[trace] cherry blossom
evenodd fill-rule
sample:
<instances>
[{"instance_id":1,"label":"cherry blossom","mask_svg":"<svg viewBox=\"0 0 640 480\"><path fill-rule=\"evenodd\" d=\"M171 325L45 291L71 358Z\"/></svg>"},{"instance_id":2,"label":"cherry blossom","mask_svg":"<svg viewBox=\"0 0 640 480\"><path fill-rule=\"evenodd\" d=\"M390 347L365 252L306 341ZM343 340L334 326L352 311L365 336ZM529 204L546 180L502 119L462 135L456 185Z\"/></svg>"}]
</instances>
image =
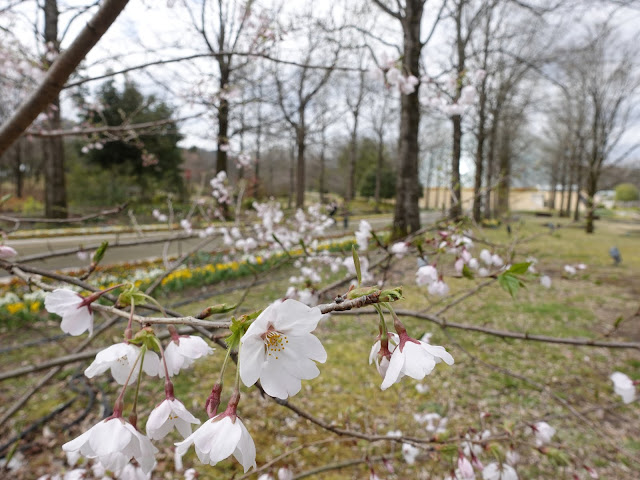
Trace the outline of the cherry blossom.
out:
<instances>
[{"instance_id":1,"label":"cherry blossom","mask_svg":"<svg viewBox=\"0 0 640 480\"><path fill-rule=\"evenodd\" d=\"M400 258L407 254L408 250L408 245L404 242L399 242L395 243L391 246L389 251L393 254Z\"/></svg>"},{"instance_id":2,"label":"cherry blossom","mask_svg":"<svg viewBox=\"0 0 640 480\"><path fill-rule=\"evenodd\" d=\"M286 466L278 469L277 476L278 474L278 480L293 480L294 476L293 471L287 467Z\"/></svg>"},{"instance_id":3,"label":"cherry blossom","mask_svg":"<svg viewBox=\"0 0 640 480\"><path fill-rule=\"evenodd\" d=\"M177 375L181 369L188 368L198 359L213 353L214 349L209 346L204 339L198 336L178 336L177 333L172 333L172 338L165 350L165 359L167 364L167 368L170 376ZM164 369L160 369L159 373L160 379L165 377Z\"/></svg>"},{"instance_id":4,"label":"cherry blossom","mask_svg":"<svg viewBox=\"0 0 640 480\"><path fill-rule=\"evenodd\" d=\"M98 423L86 432L73 440L64 444L61 448L67 452L78 452L85 457L98 460L105 469L117 472L121 471L129 462L133 458L137 461L143 471L148 474L155 466L155 453L158 451L147 437L138 432L132 425L121 418L109 418Z\"/></svg>"},{"instance_id":5,"label":"cherry blossom","mask_svg":"<svg viewBox=\"0 0 640 480\"><path fill-rule=\"evenodd\" d=\"M412 465L415 463L417 455L420 453L420 449L412 445L407 443L402 443L402 453L403 457L407 464Z\"/></svg>"},{"instance_id":6,"label":"cherry blossom","mask_svg":"<svg viewBox=\"0 0 640 480\"><path fill-rule=\"evenodd\" d=\"M517 473L513 467L507 464L499 464L494 462L489 464L483 469L482 474L483 480L518 480L518 476Z\"/></svg>"},{"instance_id":7,"label":"cherry blossom","mask_svg":"<svg viewBox=\"0 0 640 480\"><path fill-rule=\"evenodd\" d=\"M324 363L327 358L326 351L318 339L311 333L317 326L323 315L318 308L311 308L296 300L288 299L283 302L272 304L265 309L250 326L241 340L239 355L240 378L246 386L252 386L259 378L266 393L274 397L285 399L299 392L302 379L309 380L319 376L319 371L314 361Z\"/></svg>"},{"instance_id":8,"label":"cherry blossom","mask_svg":"<svg viewBox=\"0 0 640 480\"><path fill-rule=\"evenodd\" d=\"M174 427L178 430L183 437L188 437L192 432L191 424L200 424L200 421L190 413L180 401L174 398L167 398L154 409L149 416L146 426L147 436L152 440L158 440L165 437Z\"/></svg>"},{"instance_id":9,"label":"cherry blossom","mask_svg":"<svg viewBox=\"0 0 640 480\"><path fill-rule=\"evenodd\" d=\"M448 365L452 365L454 361L453 357L441 346L433 346L427 343L415 339L408 336L405 329L396 326L396 331L398 331L398 345L393 352L382 384L380 389L385 390L395 383L405 375L420 381L427 375L431 373L436 364L444 360Z\"/></svg>"},{"instance_id":10,"label":"cherry blossom","mask_svg":"<svg viewBox=\"0 0 640 480\"><path fill-rule=\"evenodd\" d=\"M556 432L555 428L554 428L545 422L538 422L532 426L536 438L535 442L536 446L540 447L549 443Z\"/></svg>"},{"instance_id":11,"label":"cherry blossom","mask_svg":"<svg viewBox=\"0 0 640 480\"><path fill-rule=\"evenodd\" d=\"M505 457L506 463L507 463L512 466L513 466L517 465L520 461L520 455L512 448L510 448L507 452Z\"/></svg>"},{"instance_id":12,"label":"cherry blossom","mask_svg":"<svg viewBox=\"0 0 640 480\"><path fill-rule=\"evenodd\" d=\"M365 220L361 220L359 224L359 229L355 233L356 241L360 250L363 251L367 250L368 246L368 239L372 237L371 232L372 228L370 224Z\"/></svg>"},{"instance_id":13,"label":"cherry blossom","mask_svg":"<svg viewBox=\"0 0 640 480\"><path fill-rule=\"evenodd\" d=\"M140 365L135 363L140 354L141 348L134 345L122 342L110 346L100 351L92 363L84 372L87 377L91 378L104 372L110 370L113 377L119 385L124 385L130 373L129 385L137 380ZM158 376L160 368L160 361L157 353L146 350L143 361L144 360L142 368L144 372L151 376Z\"/></svg>"},{"instance_id":14,"label":"cherry blossom","mask_svg":"<svg viewBox=\"0 0 640 480\"><path fill-rule=\"evenodd\" d=\"M194 444L196 453L201 462L213 466L233 454L238 461L243 467L245 473L252 467L256 467L255 457L256 453L254 441L241 420L235 414L231 415L226 412L215 416L207 421L193 433L183 441L175 444L177 451L184 455L192 444Z\"/></svg>"},{"instance_id":15,"label":"cherry blossom","mask_svg":"<svg viewBox=\"0 0 640 480\"><path fill-rule=\"evenodd\" d=\"M6 259L15 257L18 253L15 249L9 246L5 245L0 245L0 259Z\"/></svg>"},{"instance_id":16,"label":"cherry blossom","mask_svg":"<svg viewBox=\"0 0 640 480\"><path fill-rule=\"evenodd\" d=\"M564 266L564 270L568 275L572 275L571 276L576 274L576 268L570 265L566 265Z\"/></svg>"},{"instance_id":17,"label":"cherry blossom","mask_svg":"<svg viewBox=\"0 0 640 480\"><path fill-rule=\"evenodd\" d=\"M486 265L491 266L493 262L492 256L488 249L482 249L480 253L479 257Z\"/></svg>"},{"instance_id":18,"label":"cherry blossom","mask_svg":"<svg viewBox=\"0 0 640 480\"><path fill-rule=\"evenodd\" d=\"M151 472L145 472L141 468L130 463L128 463L118 474L118 480L151 480ZM82 479L86 478L83 475Z\"/></svg>"},{"instance_id":19,"label":"cherry blossom","mask_svg":"<svg viewBox=\"0 0 640 480\"><path fill-rule=\"evenodd\" d=\"M547 288L547 289L551 287L552 282L550 277L546 275L544 275L540 277L540 282L543 287Z\"/></svg>"},{"instance_id":20,"label":"cherry blossom","mask_svg":"<svg viewBox=\"0 0 640 480\"><path fill-rule=\"evenodd\" d=\"M72 290L63 288L54 290L46 295L44 302L45 307L48 312L56 314L62 317L62 321L59 328L64 332L74 336L80 335L88 330L91 336L93 332L93 315L90 305L85 298Z\"/></svg>"},{"instance_id":21,"label":"cherry blossom","mask_svg":"<svg viewBox=\"0 0 640 480\"><path fill-rule=\"evenodd\" d=\"M635 387L633 382L628 376L623 373L619 372L614 372L610 377L614 384L614 392L622 397L624 403L627 404L633 402L635 399L636 394Z\"/></svg>"},{"instance_id":22,"label":"cherry blossom","mask_svg":"<svg viewBox=\"0 0 640 480\"><path fill-rule=\"evenodd\" d=\"M428 286L428 290L429 294L443 297L447 295L450 290L448 285L442 280L438 280Z\"/></svg>"},{"instance_id":23,"label":"cherry blossom","mask_svg":"<svg viewBox=\"0 0 640 480\"><path fill-rule=\"evenodd\" d=\"M462 480L475 480L475 473L472 465L470 461L460 452L458 459L458 467L456 471L456 477Z\"/></svg>"},{"instance_id":24,"label":"cherry blossom","mask_svg":"<svg viewBox=\"0 0 640 480\"><path fill-rule=\"evenodd\" d=\"M268 474L270 473L266 473L261 475L258 477L258 480L275 480L273 476L274 475Z\"/></svg>"},{"instance_id":25,"label":"cherry blossom","mask_svg":"<svg viewBox=\"0 0 640 480\"><path fill-rule=\"evenodd\" d=\"M416 283L420 286L428 285L438 281L438 273L435 267L428 265L420 267L416 273Z\"/></svg>"}]
</instances>

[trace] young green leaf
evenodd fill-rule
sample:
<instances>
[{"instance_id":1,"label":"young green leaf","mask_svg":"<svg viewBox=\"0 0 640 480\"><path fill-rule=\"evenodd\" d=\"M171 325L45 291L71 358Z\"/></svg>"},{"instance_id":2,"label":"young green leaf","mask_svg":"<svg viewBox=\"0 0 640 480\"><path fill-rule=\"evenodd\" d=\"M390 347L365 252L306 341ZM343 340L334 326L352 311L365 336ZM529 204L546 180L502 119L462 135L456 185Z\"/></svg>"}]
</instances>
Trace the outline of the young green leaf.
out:
<instances>
[{"instance_id":1,"label":"young green leaf","mask_svg":"<svg viewBox=\"0 0 640 480\"><path fill-rule=\"evenodd\" d=\"M360 286L361 282L361 269L360 264L359 257L357 253L355 245L352 245L352 254L358 282L358 286Z\"/></svg>"}]
</instances>

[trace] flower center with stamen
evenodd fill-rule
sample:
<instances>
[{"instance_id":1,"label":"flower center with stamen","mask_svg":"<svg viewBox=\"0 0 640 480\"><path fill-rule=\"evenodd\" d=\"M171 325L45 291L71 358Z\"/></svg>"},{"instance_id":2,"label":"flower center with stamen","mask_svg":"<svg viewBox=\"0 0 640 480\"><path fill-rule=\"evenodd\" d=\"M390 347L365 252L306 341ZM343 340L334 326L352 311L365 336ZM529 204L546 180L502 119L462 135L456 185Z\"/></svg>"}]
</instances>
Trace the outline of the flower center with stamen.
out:
<instances>
[{"instance_id":1,"label":"flower center with stamen","mask_svg":"<svg viewBox=\"0 0 640 480\"><path fill-rule=\"evenodd\" d=\"M271 357L277 359L279 358L280 353L284 351L285 347L289 342L287 336L273 329L273 327L269 327L266 333L262 335L264 341L266 353Z\"/></svg>"}]
</instances>

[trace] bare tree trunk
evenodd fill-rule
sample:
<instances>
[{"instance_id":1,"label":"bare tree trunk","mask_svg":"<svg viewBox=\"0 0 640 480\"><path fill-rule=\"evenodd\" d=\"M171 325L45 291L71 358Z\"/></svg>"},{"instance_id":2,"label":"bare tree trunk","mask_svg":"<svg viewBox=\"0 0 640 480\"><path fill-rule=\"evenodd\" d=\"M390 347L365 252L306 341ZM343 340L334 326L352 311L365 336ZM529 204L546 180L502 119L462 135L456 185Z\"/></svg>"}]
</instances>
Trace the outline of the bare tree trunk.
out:
<instances>
[{"instance_id":1,"label":"bare tree trunk","mask_svg":"<svg viewBox=\"0 0 640 480\"><path fill-rule=\"evenodd\" d=\"M419 152L418 137L420 120L419 83L414 92L408 95L401 95L401 118L399 144L399 164L396 188L396 201L393 226L393 235L397 237L405 236L411 231L417 231L420 227L419 200L418 159ZM403 53L403 69L408 74L412 74L419 78L419 62L422 45L420 35L424 4L422 0L407 0L405 10L405 16L402 21L404 38Z\"/></svg>"},{"instance_id":2,"label":"bare tree trunk","mask_svg":"<svg viewBox=\"0 0 640 480\"><path fill-rule=\"evenodd\" d=\"M352 201L355 197L355 174L357 159L357 139L358 117L358 112L354 111L354 125L351 133L349 153L349 169L346 192L346 201Z\"/></svg>"},{"instance_id":3,"label":"bare tree trunk","mask_svg":"<svg viewBox=\"0 0 640 480\"><path fill-rule=\"evenodd\" d=\"M295 144L292 143L290 151L289 177L289 191L287 207L288 209L292 208L293 196L295 188L294 172L295 166Z\"/></svg>"},{"instance_id":4,"label":"bare tree trunk","mask_svg":"<svg viewBox=\"0 0 640 480\"><path fill-rule=\"evenodd\" d=\"M67 218L67 208L66 187L64 165L64 147L62 137L53 137L44 141L45 149L45 215L49 218ZM58 11L57 0L45 0L44 9L45 29L44 33L45 43L54 46L56 52L59 52L58 33ZM61 117L59 96L58 95L51 101L49 122L50 128L56 130L61 129Z\"/></svg>"},{"instance_id":5,"label":"bare tree trunk","mask_svg":"<svg viewBox=\"0 0 640 480\"><path fill-rule=\"evenodd\" d=\"M304 120L303 116L305 112L301 112L299 127L296 132L297 144L297 159L296 182L296 208L304 208L305 181L306 179L305 164L305 136L306 134Z\"/></svg>"},{"instance_id":6,"label":"bare tree trunk","mask_svg":"<svg viewBox=\"0 0 640 480\"><path fill-rule=\"evenodd\" d=\"M509 127L505 126L503 129L503 135L501 141L501 145L499 159L499 179L496 192L497 214L499 216L505 215L509 209L509 195L510 185L511 157L510 138Z\"/></svg>"},{"instance_id":7,"label":"bare tree trunk","mask_svg":"<svg viewBox=\"0 0 640 480\"><path fill-rule=\"evenodd\" d=\"M427 174L426 197L425 208L428 209L430 208L430 198L433 169L435 156L433 153L429 153L429 158ZM436 206L437 208L437 201Z\"/></svg>"},{"instance_id":8,"label":"bare tree trunk","mask_svg":"<svg viewBox=\"0 0 640 480\"><path fill-rule=\"evenodd\" d=\"M14 166L15 193L17 198L22 198L23 194L23 181L22 160L22 153L23 139L19 139L15 144L15 153L13 166Z\"/></svg>"},{"instance_id":9,"label":"bare tree trunk","mask_svg":"<svg viewBox=\"0 0 640 480\"><path fill-rule=\"evenodd\" d=\"M486 189L484 206L485 208L484 217L489 219L493 217L493 198L495 194L493 191L493 184L495 157L498 122L498 115L497 111L494 111L492 121L489 138L489 148L487 158L486 185Z\"/></svg>"},{"instance_id":10,"label":"bare tree trunk","mask_svg":"<svg viewBox=\"0 0 640 480\"><path fill-rule=\"evenodd\" d=\"M380 211L381 193L381 183L382 171L384 159L384 146L383 137L384 133L381 128L378 132L378 137L377 166L376 170L375 185L375 211L376 213Z\"/></svg>"},{"instance_id":11,"label":"bare tree trunk","mask_svg":"<svg viewBox=\"0 0 640 480\"><path fill-rule=\"evenodd\" d=\"M325 165L326 135L326 126L323 122L321 134L321 143L320 162L319 185L320 200L324 205L325 201Z\"/></svg>"},{"instance_id":12,"label":"bare tree trunk","mask_svg":"<svg viewBox=\"0 0 640 480\"><path fill-rule=\"evenodd\" d=\"M452 117L453 129L453 146L451 166L451 204L449 212L449 219L456 219L462 216L461 191L460 163L462 134L461 119L461 115L456 115Z\"/></svg>"},{"instance_id":13,"label":"bare tree trunk","mask_svg":"<svg viewBox=\"0 0 640 480\"><path fill-rule=\"evenodd\" d=\"M229 143L228 134L228 124L229 106L228 102L225 98L221 98L218 110L218 132L216 162L216 172L227 171L227 157L228 159L227 151ZM222 80L221 82L221 89L222 87Z\"/></svg>"}]
</instances>

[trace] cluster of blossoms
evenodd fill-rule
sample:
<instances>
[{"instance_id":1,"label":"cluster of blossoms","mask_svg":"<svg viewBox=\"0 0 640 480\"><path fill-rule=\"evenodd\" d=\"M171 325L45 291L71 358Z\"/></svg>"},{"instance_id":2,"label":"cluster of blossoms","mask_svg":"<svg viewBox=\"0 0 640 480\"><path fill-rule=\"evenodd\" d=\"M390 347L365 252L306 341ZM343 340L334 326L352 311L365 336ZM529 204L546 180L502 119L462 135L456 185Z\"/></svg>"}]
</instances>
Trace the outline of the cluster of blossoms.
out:
<instances>
[{"instance_id":1,"label":"cluster of blossoms","mask_svg":"<svg viewBox=\"0 0 640 480\"><path fill-rule=\"evenodd\" d=\"M572 265L565 265L564 267L564 271L567 275L572 276L576 275L577 271L580 270L584 270L587 268L585 264L581 263L580 264Z\"/></svg>"},{"instance_id":2,"label":"cluster of blossoms","mask_svg":"<svg viewBox=\"0 0 640 480\"><path fill-rule=\"evenodd\" d=\"M463 116L469 108L473 106L477 100L477 88L482 82L487 74L484 70L480 69L470 75L466 75L460 80L457 75L449 77L444 85L438 88L446 92L445 98L439 95L429 98L427 102L429 106L437 110L450 117L457 116ZM422 80L424 83L433 84L434 80L426 75ZM462 82L468 83L461 87L458 96L458 84Z\"/></svg>"},{"instance_id":3,"label":"cluster of blossoms","mask_svg":"<svg viewBox=\"0 0 640 480\"><path fill-rule=\"evenodd\" d=\"M237 412L240 399L239 381L249 388L258 382L267 395L284 400L299 393L303 380L315 379L320 373L317 364L327 361L327 354L321 342L313 333L324 316L319 307L312 308L294 299L278 300L256 315L242 317L231 324L232 336L227 339L229 347L219 380L213 387L205 405L209 419L202 424L174 394L172 379L197 360L213 353L213 349L200 337L179 335L174 326L169 326L170 340L164 345L149 326L133 334L133 307L148 298L131 285L118 285L85 297L71 290L62 288L50 292L44 299L47 310L62 317L61 328L72 336L93 331L95 302L110 290L126 286L118 298L118 305L130 305L132 310L123 341L101 350L84 372L87 377L92 378L109 371L121 388L111 416L100 421L78 437L62 446L69 455L90 458L96 465L120 475L128 469L137 469L141 478L147 478L154 467L157 449L151 442L161 440L175 429L185 439L176 443L176 455L183 456L193 444L199 460L212 466L233 454L245 471L256 466L256 450L252 437ZM421 380L441 362L453 365L454 359L445 349L411 337L388 303L383 303L393 317L394 332L388 332L384 316L380 315L380 334L371 351L370 361L375 363L382 378L381 388L385 390L405 376ZM163 378L165 383L165 397L151 412L146 423L146 435L138 428L135 404L128 421L123 417L126 388L135 388L136 399L140 385L139 376L144 372L147 376ZM238 374L235 387L225 410L218 413L223 388L222 379L231 350L238 350ZM377 290L381 302L392 302L401 297L400 289ZM427 430L440 431L446 424L446 419L426 416ZM373 287L360 287L349 291L349 298L358 298ZM194 432L193 425L200 425Z\"/></svg>"},{"instance_id":4,"label":"cluster of blossoms","mask_svg":"<svg viewBox=\"0 0 640 480\"><path fill-rule=\"evenodd\" d=\"M414 75L404 75L400 69L400 60L396 58L390 58L385 54L383 54L383 60L379 68L376 69L373 73L375 77L381 77L384 83L387 88L397 88L400 93L404 95L409 95L415 92L417 86L420 82L418 78Z\"/></svg>"}]
</instances>

